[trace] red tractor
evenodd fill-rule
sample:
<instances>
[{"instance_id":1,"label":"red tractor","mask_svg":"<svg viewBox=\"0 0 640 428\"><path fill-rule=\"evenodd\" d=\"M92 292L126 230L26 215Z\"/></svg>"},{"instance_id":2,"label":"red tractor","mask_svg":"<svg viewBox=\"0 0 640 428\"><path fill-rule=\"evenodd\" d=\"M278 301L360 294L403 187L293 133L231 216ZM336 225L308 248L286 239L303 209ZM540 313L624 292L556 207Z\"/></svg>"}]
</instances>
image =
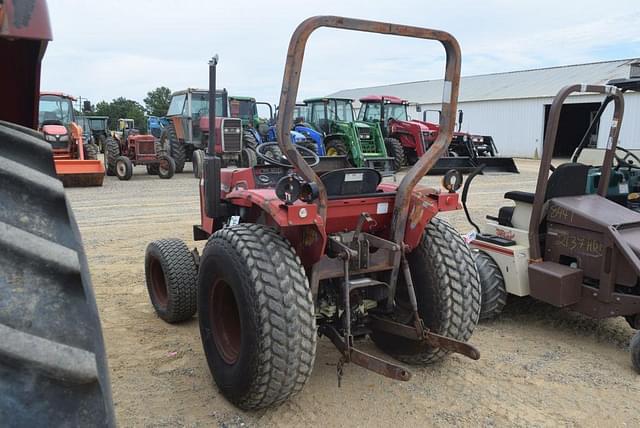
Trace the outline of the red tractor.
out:
<instances>
[{"instance_id":1,"label":"red tractor","mask_svg":"<svg viewBox=\"0 0 640 428\"><path fill-rule=\"evenodd\" d=\"M439 125L431 122L409 119L407 108L410 102L394 96L371 95L360 99L361 105L359 113L359 120L370 121L379 121L385 137L394 140L394 144L399 144L404 148L405 158L408 164L414 164L419 158L423 156L436 139L439 133ZM474 171L480 164L485 164L485 170L504 172L519 172L512 158L496 157L497 151L492 137L475 135L460 132L463 115L462 111L458 111L458 131L454 132L446 156L440 158L430 173L435 174L441 174L453 168L466 172Z\"/></svg>"},{"instance_id":2,"label":"red tractor","mask_svg":"<svg viewBox=\"0 0 640 428\"><path fill-rule=\"evenodd\" d=\"M259 144L256 152L264 163L250 168L223 169L215 148L217 136L209 138L200 187L201 223L194 227L194 240L208 240L201 256L189 250L184 242L174 239L157 240L148 245L145 260L146 281L152 304L160 318L171 323L189 319L198 311L201 338L209 367L222 394L242 409L257 409L281 403L302 389L313 370L318 335L329 337L340 353L337 369L339 379L345 363L351 362L392 379L408 381L411 372L394 362L363 352L355 341L368 335L385 352L404 363L420 365L435 363L453 351L477 360L479 352L467 342L476 326L480 309L480 280L470 249L461 237L438 213L457 209L461 174L450 172L444 181L447 191L416 185L425 174L446 151L453 132L459 84L461 53L456 38L443 31L331 16L308 18L296 29L290 42L280 99L277 129L279 142ZM293 145L290 137L305 45L310 34L320 26L440 41L446 50L445 94L438 138L398 184L382 183L380 173L370 168L337 169L318 175L313 168L319 164L317 153ZM210 74L215 77L215 61L211 61ZM215 78L211 78L211 94L215 93Z\"/></svg>"},{"instance_id":3,"label":"red tractor","mask_svg":"<svg viewBox=\"0 0 640 428\"><path fill-rule=\"evenodd\" d=\"M174 175L176 166L174 161L152 135L143 135L131 125L132 121L120 118L119 123L120 130L106 140L104 157L108 175L115 175L120 180L128 180L133 176L133 165L145 165L149 174L158 176L162 179L170 179Z\"/></svg>"}]
</instances>

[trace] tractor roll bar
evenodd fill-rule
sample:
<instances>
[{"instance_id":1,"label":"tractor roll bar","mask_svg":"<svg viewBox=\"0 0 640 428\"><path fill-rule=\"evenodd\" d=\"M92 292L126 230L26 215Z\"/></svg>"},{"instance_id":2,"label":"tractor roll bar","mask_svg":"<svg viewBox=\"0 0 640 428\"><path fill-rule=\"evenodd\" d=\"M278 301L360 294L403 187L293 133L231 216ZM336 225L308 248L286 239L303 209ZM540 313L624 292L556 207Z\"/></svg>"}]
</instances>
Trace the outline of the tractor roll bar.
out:
<instances>
[{"instance_id":1,"label":"tractor roll bar","mask_svg":"<svg viewBox=\"0 0 640 428\"><path fill-rule=\"evenodd\" d=\"M601 171L597 194L601 196L606 197L614 155L617 145L624 109L624 100L621 92L617 87L610 85L597 85L575 84L563 87L554 98L550 110L544 140L542 158L536 188L529 228L529 239L531 252L530 257L534 261L542 259L538 230L545 200L550 168L557 136L561 111L566 98L573 93L593 93L606 95L614 100L614 110L607 143L607 147Z\"/></svg>"},{"instance_id":2,"label":"tractor roll bar","mask_svg":"<svg viewBox=\"0 0 640 428\"><path fill-rule=\"evenodd\" d=\"M324 222L326 218L327 204L327 196L325 187L312 169L295 149L290 139L290 130L293 124L293 114L295 107L306 43L312 32L319 28L325 27L425 39L440 41L445 48L446 62L439 136L431 147L407 173L397 190L393 219L393 240L401 245L407 220L411 193L418 182L446 151L453 133L459 86L461 61L461 52L457 40L449 33L431 29L334 16L316 16L303 21L297 28L291 38L288 50L279 105L279 113L277 123L278 145L303 178L307 181L317 183L319 191L318 212Z\"/></svg>"}]
</instances>

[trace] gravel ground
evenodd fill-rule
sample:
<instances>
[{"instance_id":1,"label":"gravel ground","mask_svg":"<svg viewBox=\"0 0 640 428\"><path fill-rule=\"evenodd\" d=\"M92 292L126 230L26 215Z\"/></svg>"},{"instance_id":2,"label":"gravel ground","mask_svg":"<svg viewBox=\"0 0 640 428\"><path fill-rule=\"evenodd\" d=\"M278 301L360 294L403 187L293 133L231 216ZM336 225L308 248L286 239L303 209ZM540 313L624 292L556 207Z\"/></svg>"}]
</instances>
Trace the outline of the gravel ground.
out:
<instances>
[{"instance_id":1,"label":"gravel ground","mask_svg":"<svg viewBox=\"0 0 640 428\"><path fill-rule=\"evenodd\" d=\"M622 318L596 321L525 299L512 300L500 319L480 324L471 340L483 354L478 362L454 355L441 364L412 370L414 377L408 382L394 382L353 365L346 367L341 389L336 378L337 352L328 340L320 339L313 375L302 393L276 409L248 413L237 410L218 393L206 364L201 346L196 319L177 325L167 325L155 316L148 299L144 279L144 249L151 240L175 236L200 249L204 244L192 242L191 227L200 221L197 182L188 170L168 181L148 176L142 167L136 167L132 180L126 183L107 176L103 187L67 190L84 239L106 340L117 418L120 426L223 426L227 427L316 425L321 426L543 426L640 426L640 377L632 370L627 347L632 331ZM480 222L485 213L496 213L506 190L533 190L537 171L537 161L519 160L520 175L489 175L476 177L469 200L472 213ZM461 210L443 215L463 233L471 229ZM360 346L373 354L381 354L369 341ZM440 178L424 178L435 186Z\"/></svg>"}]
</instances>

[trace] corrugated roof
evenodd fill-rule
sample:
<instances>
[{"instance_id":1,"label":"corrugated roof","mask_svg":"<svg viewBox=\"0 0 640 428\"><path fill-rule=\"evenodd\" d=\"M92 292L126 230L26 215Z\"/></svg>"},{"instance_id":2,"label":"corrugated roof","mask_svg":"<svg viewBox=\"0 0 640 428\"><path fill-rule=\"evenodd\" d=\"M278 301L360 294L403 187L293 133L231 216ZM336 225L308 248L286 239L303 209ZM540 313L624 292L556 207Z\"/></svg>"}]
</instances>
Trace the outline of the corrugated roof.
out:
<instances>
[{"instance_id":1,"label":"corrugated roof","mask_svg":"<svg viewBox=\"0 0 640 428\"><path fill-rule=\"evenodd\" d=\"M554 67L462 77L459 98L459 102L508 99L552 97L565 85L579 83L602 84L611 79L628 77L630 68L629 64L639 59L625 59L620 60ZM328 96L343 97L356 99L368 95L393 95L414 102L425 104L440 103L442 98L442 79L438 79L379 86L341 90Z\"/></svg>"}]
</instances>

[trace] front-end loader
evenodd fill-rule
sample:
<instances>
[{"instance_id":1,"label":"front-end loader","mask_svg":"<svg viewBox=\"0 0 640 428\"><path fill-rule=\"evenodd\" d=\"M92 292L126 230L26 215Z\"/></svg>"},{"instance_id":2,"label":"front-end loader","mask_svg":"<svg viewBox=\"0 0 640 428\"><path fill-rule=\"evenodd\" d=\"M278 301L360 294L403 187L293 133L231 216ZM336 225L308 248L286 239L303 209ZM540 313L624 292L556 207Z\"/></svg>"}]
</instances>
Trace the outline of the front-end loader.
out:
<instances>
[{"instance_id":1,"label":"front-end loader","mask_svg":"<svg viewBox=\"0 0 640 428\"><path fill-rule=\"evenodd\" d=\"M410 119L406 109L410 103L398 97L385 95L370 95L360 99L361 105L358 118L366 121L379 123L388 146L402 148L403 158L402 163L413 164L425 153L438 136L439 128L436 123L427 122L425 116L422 120ZM457 123L458 130L454 132L447 154L439 159L435 166L430 170L430 174L443 174L453 168L465 173L471 172L481 165L485 166L484 171L515 173L519 172L513 158L497 156L498 152L492 137L468 134L460 131L464 114L459 109Z\"/></svg>"},{"instance_id":2,"label":"front-end loader","mask_svg":"<svg viewBox=\"0 0 640 428\"><path fill-rule=\"evenodd\" d=\"M51 144L54 155L56 171L60 180L68 187L102 186L105 172L103 164L98 158L99 152L98 146L91 141L83 139L83 130L77 123L73 105L74 97L62 93L52 92L41 92L39 100L39 118L38 129L42 132L44 140Z\"/></svg>"},{"instance_id":3,"label":"front-end loader","mask_svg":"<svg viewBox=\"0 0 640 428\"><path fill-rule=\"evenodd\" d=\"M322 133L326 156L346 156L351 164L357 167L372 167L378 171L384 176L392 176L402 165L404 158L404 154L401 148L392 144L384 139L378 122L369 122L356 120L353 113L352 99L323 97L304 100L307 107L307 122L316 130Z\"/></svg>"},{"instance_id":4,"label":"front-end loader","mask_svg":"<svg viewBox=\"0 0 640 428\"><path fill-rule=\"evenodd\" d=\"M0 425L22 427L67 426L116 427L103 338L88 266L79 231L62 183L58 179L51 144L45 142L37 130L41 62L52 33L45 0L15 1L0 2L0 58L9 60L0 69L0 92L4 95L0 107Z\"/></svg>"},{"instance_id":5,"label":"front-end loader","mask_svg":"<svg viewBox=\"0 0 640 428\"><path fill-rule=\"evenodd\" d=\"M381 350L406 364L423 365L435 363L453 351L476 360L480 352L467 342L476 326L480 309L480 278L465 240L437 213L458 209L457 189L461 183L461 174L450 173L443 182L446 190L416 185L447 149L453 131L460 76L461 52L455 37L443 31L333 16L322 16L307 19L297 27L290 41L279 104L278 142L259 145L257 151L264 164L250 168L224 169L215 149L217 136L210 135L204 162L204 174L200 182L201 223L194 227L194 240L208 240L200 256L179 239L161 239L148 244L145 259L146 284L157 315L168 323L186 320L198 312L201 338L209 368L224 397L243 409L257 409L278 405L303 389L313 369L318 335L326 337L338 348L337 376L340 380L345 364L352 363L392 379L408 381L412 374L397 362L362 351L357 340L368 335ZM444 98L439 137L421 159L410 169L399 184L381 183L381 173L370 167L343 168L317 175L318 154L291 144L290 135L306 41L313 31L322 27L335 28L440 41L446 54ZM216 55L210 63L210 93L215 93ZM271 156L276 145L284 156Z\"/></svg>"},{"instance_id":6,"label":"front-end loader","mask_svg":"<svg viewBox=\"0 0 640 428\"><path fill-rule=\"evenodd\" d=\"M509 191L504 196L516 205L500 207L497 216L488 215L486 225L481 229L471 219L466 204L469 186L475 174L471 174L465 184L462 199L467 217L478 233L468 234L480 275L483 292L481 318L490 318L499 314L505 305L507 294L529 296L557 307L572 310L597 319L619 316L625 317L632 328L640 330L640 211L635 209L629 197L632 184L626 181L620 170L637 168L627 150L620 150L617 144L623 116L624 100L621 90L612 85L594 85L576 84L562 88L551 105L535 192ZM603 105L614 102L614 110L601 165L595 166L574 160L553 167L552 158L556 142L563 103L572 93L600 94L605 97ZM636 331L630 343L633 365L640 373L640 331ZM620 189L626 192L621 198Z\"/></svg>"}]
</instances>

